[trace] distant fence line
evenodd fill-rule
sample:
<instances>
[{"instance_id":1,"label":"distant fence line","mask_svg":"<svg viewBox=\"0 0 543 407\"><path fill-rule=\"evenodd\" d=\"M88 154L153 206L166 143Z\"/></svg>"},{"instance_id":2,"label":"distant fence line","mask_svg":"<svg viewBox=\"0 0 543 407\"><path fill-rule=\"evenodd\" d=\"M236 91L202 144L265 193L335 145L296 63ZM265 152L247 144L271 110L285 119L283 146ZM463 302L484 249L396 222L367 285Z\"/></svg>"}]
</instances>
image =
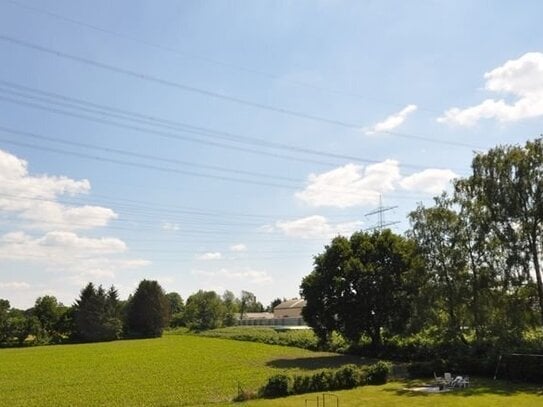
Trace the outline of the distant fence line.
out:
<instances>
[{"instance_id":1,"label":"distant fence line","mask_svg":"<svg viewBox=\"0 0 543 407\"><path fill-rule=\"evenodd\" d=\"M238 321L238 325L245 326L305 326L306 324L302 317L288 317L286 318L261 318L243 319Z\"/></svg>"}]
</instances>

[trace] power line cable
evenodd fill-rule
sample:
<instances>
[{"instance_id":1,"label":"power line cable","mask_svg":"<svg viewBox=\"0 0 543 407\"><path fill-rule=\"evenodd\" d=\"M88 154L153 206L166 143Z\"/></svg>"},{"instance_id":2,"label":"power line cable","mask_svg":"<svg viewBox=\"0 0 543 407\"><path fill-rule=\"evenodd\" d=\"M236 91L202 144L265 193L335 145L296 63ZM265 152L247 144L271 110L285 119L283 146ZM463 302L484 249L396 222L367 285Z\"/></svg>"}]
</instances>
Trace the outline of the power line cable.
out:
<instances>
[{"instance_id":1,"label":"power line cable","mask_svg":"<svg viewBox=\"0 0 543 407\"><path fill-rule=\"evenodd\" d=\"M0 40L21 47L37 51L63 59L74 61L83 64L106 70L134 78L193 93L226 101L237 104L300 118L356 130L360 130L363 126L339 120L305 113L284 108L244 99L213 91L173 81L160 78L152 75L139 72L134 70L113 65L74 55L50 48L18 39L7 35L0 35ZM399 132L389 131L382 131L385 133L397 137L433 143L473 149L480 149L479 147L465 143L453 141L441 140Z\"/></svg>"},{"instance_id":2,"label":"power line cable","mask_svg":"<svg viewBox=\"0 0 543 407\"><path fill-rule=\"evenodd\" d=\"M282 75L226 62L205 56L192 53L182 50L127 35L92 24L43 9L32 6L11 0L3 0L7 3L66 22L119 38L125 40L179 56L198 60L209 64L253 74L300 87L321 91L334 94L345 95L372 102L399 107L403 107L403 104L383 100L340 89L333 89L297 80L287 79ZM418 110L425 111L436 114L441 114L442 112L418 106Z\"/></svg>"},{"instance_id":3,"label":"power line cable","mask_svg":"<svg viewBox=\"0 0 543 407\"><path fill-rule=\"evenodd\" d=\"M239 143L254 145L269 148L286 150L298 153L317 155L337 159L342 159L369 164L376 164L382 162L378 160L342 154L331 153L278 143L268 142L264 140L260 139L234 135L230 133L207 129L189 125L192 129L184 127L175 130L197 134L213 138L220 138ZM336 166L336 164L329 163L288 156L282 156L264 151L250 149L246 150L237 146L224 145L223 143L215 143L189 137L178 136L178 138L194 142L205 144L209 144L223 148L228 148L253 153L268 155L278 158L315 163L330 166ZM25 102L10 98L0 96L1 100L37 109L50 111L57 114L63 114L87 120L92 120L104 123L102 119L98 119L84 115L84 116L67 111L48 107L30 102ZM90 110L69 104L60 103L46 99L38 98L9 90L2 89L1 85L7 82L0 80L0 93L6 93L20 97L63 106L85 111L89 111ZM116 117L124 120L135 121L130 118L109 114L107 111L101 111L91 110L92 113ZM426 169L429 167L416 164L404 163L399 165L402 167L416 169ZM116 126L126 127L125 125L117 122L113 122L108 120L105 124ZM172 133L166 133L161 135L171 138ZM112 109L111 107L101 106L101 109ZM77 103L81 103L81 100L73 99ZM125 114L129 113L116 108ZM456 168L450 168L456 171L461 171ZM185 123L179 125L187 126ZM131 125L130 129L135 130ZM63 99L68 99L64 95ZM100 106L96 104L91 104L95 106ZM21 85L14 85L18 87Z\"/></svg>"}]
</instances>

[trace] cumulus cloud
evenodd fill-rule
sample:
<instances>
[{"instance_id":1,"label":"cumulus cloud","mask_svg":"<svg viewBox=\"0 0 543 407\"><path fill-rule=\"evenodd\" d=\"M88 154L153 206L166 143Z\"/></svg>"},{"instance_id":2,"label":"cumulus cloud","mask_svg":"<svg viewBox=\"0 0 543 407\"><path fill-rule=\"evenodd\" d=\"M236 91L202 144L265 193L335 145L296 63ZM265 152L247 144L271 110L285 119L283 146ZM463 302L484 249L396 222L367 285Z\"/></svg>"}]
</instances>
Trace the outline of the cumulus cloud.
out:
<instances>
[{"instance_id":1,"label":"cumulus cloud","mask_svg":"<svg viewBox=\"0 0 543 407\"><path fill-rule=\"evenodd\" d=\"M234 270L223 268L215 271L201 270L192 270L192 275L202 276L212 278L215 282L217 279L234 280L241 280L253 284L264 284L273 281L272 277L265 271L261 270L256 270L251 268L247 268L239 270Z\"/></svg>"},{"instance_id":2,"label":"cumulus cloud","mask_svg":"<svg viewBox=\"0 0 543 407\"><path fill-rule=\"evenodd\" d=\"M30 173L28 164L25 160L0 149L0 212L6 221L5 225L12 230L0 236L0 261L28 265L52 276L55 285L51 291L58 295L62 290L62 284L74 284L81 285L95 278L114 279L120 271L137 269L149 265L149 260L128 257L128 248L123 240L113 237L90 237L82 236L80 231L106 226L118 216L113 210L105 207L81 204L77 205L61 203L60 198L65 197L84 196L90 192L91 186L89 180L76 180L63 176ZM24 281L0 282L0 289L26 289L30 286ZM22 270L22 276L28 272L27 268ZM34 292L29 289L26 293Z\"/></svg>"},{"instance_id":3,"label":"cumulus cloud","mask_svg":"<svg viewBox=\"0 0 543 407\"><path fill-rule=\"evenodd\" d=\"M40 237L34 237L22 231L8 233L0 237L0 259L14 261L43 264L47 270L61 272L75 276L114 277L118 270L138 268L149 264L148 260L114 258L109 256L125 253L127 245L120 239L107 237L97 238L82 237L70 231L57 231L49 232Z\"/></svg>"},{"instance_id":4,"label":"cumulus cloud","mask_svg":"<svg viewBox=\"0 0 543 407\"><path fill-rule=\"evenodd\" d=\"M390 131L400 126L404 123L408 116L417 110L417 106L413 104L410 104L400 111L389 116L382 121L377 123L369 129L366 130L366 134L370 135L378 133Z\"/></svg>"},{"instance_id":5,"label":"cumulus cloud","mask_svg":"<svg viewBox=\"0 0 543 407\"><path fill-rule=\"evenodd\" d=\"M247 247L245 244L239 243L240 244L235 244L230 246L230 251L235 252L243 252L247 251Z\"/></svg>"},{"instance_id":6,"label":"cumulus cloud","mask_svg":"<svg viewBox=\"0 0 543 407\"><path fill-rule=\"evenodd\" d=\"M325 217L318 215L315 215L307 217L291 220L280 220L276 222L276 228L286 235L291 237L308 238L330 238L339 235L349 235L361 228L362 222L356 221L334 224L330 224Z\"/></svg>"},{"instance_id":7,"label":"cumulus cloud","mask_svg":"<svg viewBox=\"0 0 543 407\"><path fill-rule=\"evenodd\" d=\"M29 175L27 162L0 149L0 211L13 213L17 218L26 222L29 226L44 229L88 229L107 225L112 220L117 218L117 214L111 209L98 206L70 206L57 202L58 197L62 195L74 196L80 194L87 194L90 190L90 184L88 180L77 181L66 177L43 175Z\"/></svg>"},{"instance_id":8,"label":"cumulus cloud","mask_svg":"<svg viewBox=\"0 0 543 407\"><path fill-rule=\"evenodd\" d=\"M497 99L489 98L476 105L465 108L454 107L446 111L443 116L437 119L439 122L464 126L472 126L482 119L493 119L503 122L512 122L535 117L543 116L543 53L537 52L529 52L517 59L507 61L506 63L484 74L486 91L512 95L516 100L510 103L503 98Z\"/></svg>"},{"instance_id":9,"label":"cumulus cloud","mask_svg":"<svg viewBox=\"0 0 543 407\"><path fill-rule=\"evenodd\" d=\"M222 258L222 254L219 252L207 252L197 256L197 259L202 260L217 260Z\"/></svg>"},{"instance_id":10,"label":"cumulus cloud","mask_svg":"<svg viewBox=\"0 0 543 407\"><path fill-rule=\"evenodd\" d=\"M379 163L367 166L348 164L321 174L310 174L307 185L304 190L295 193L295 197L314 207L328 207L345 208L357 206L373 206L378 204L380 196L399 189L425 194L438 194L447 188L450 181L458 176L451 170L430 168L405 176L400 173L399 164L396 160L386 160ZM270 233L275 231L278 225L268 224L261 226L260 230ZM310 217L305 219L316 225L325 223L320 219Z\"/></svg>"},{"instance_id":11,"label":"cumulus cloud","mask_svg":"<svg viewBox=\"0 0 543 407\"><path fill-rule=\"evenodd\" d=\"M446 189L452 179L457 178L457 174L450 170L446 169L427 169L403 178L400 182L401 187L406 190L411 191L423 192L424 193L436 195L440 193Z\"/></svg>"},{"instance_id":12,"label":"cumulus cloud","mask_svg":"<svg viewBox=\"0 0 543 407\"><path fill-rule=\"evenodd\" d=\"M343 208L361 205L374 205L378 203L380 194L394 190L394 185L400 178L399 163L394 160L386 160L382 162L367 166L349 164L321 174L310 174L306 188L302 191L295 194L297 198L313 206L329 206Z\"/></svg>"}]
</instances>

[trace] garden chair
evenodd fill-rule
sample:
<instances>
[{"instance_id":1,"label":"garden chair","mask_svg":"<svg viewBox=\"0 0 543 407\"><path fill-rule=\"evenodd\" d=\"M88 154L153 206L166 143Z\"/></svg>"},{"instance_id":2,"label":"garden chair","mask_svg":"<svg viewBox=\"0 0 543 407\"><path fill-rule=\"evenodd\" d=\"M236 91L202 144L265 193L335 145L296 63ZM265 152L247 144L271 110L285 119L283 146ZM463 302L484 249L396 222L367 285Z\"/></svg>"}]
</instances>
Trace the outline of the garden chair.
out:
<instances>
[{"instance_id":1,"label":"garden chair","mask_svg":"<svg viewBox=\"0 0 543 407\"><path fill-rule=\"evenodd\" d=\"M451 384L453 380L452 378L452 374L449 372L445 372L444 375L444 381L447 386L451 386Z\"/></svg>"}]
</instances>

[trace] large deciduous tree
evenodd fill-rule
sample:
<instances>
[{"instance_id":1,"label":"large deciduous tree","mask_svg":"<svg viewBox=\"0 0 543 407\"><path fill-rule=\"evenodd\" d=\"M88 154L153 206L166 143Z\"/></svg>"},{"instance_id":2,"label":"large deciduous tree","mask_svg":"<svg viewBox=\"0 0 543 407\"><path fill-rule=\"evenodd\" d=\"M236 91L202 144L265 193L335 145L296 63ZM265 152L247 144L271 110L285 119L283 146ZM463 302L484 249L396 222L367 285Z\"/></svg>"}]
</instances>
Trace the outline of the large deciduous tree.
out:
<instances>
[{"instance_id":1,"label":"large deciduous tree","mask_svg":"<svg viewBox=\"0 0 543 407\"><path fill-rule=\"evenodd\" d=\"M529 141L523 146L500 146L475 156L472 165L474 174L456 184L457 192L467 201L471 201L478 211L479 221L484 224L488 232L496 236L501 245L511 272L502 276L518 285L535 280L540 313L543 321L543 282L541 268L543 245L543 142L541 138L534 141Z\"/></svg>"},{"instance_id":2,"label":"large deciduous tree","mask_svg":"<svg viewBox=\"0 0 543 407\"><path fill-rule=\"evenodd\" d=\"M356 343L362 335L370 336L373 347L381 346L383 329L392 334L398 333L404 330L409 319L411 303L416 287L417 275L421 270L421 265L413 242L388 230L371 233L361 232L353 234L350 239L343 237L336 237L330 245L325 247L325 251L315 258L315 266L313 272L304 278L301 287L301 295L307 300L307 306L302 310L304 318L322 341L326 341L335 329L351 341Z\"/></svg>"},{"instance_id":3,"label":"large deciduous tree","mask_svg":"<svg viewBox=\"0 0 543 407\"><path fill-rule=\"evenodd\" d=\"M217 328L221 326L224 316L224 306L220 296L213 291L207 291L199 290L198 292L188 297L185 308L185 321L187 326L193 330L204 330Z\"/></svg>"}]
</instances>

